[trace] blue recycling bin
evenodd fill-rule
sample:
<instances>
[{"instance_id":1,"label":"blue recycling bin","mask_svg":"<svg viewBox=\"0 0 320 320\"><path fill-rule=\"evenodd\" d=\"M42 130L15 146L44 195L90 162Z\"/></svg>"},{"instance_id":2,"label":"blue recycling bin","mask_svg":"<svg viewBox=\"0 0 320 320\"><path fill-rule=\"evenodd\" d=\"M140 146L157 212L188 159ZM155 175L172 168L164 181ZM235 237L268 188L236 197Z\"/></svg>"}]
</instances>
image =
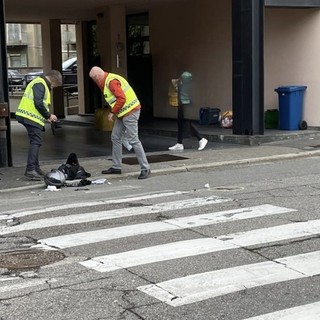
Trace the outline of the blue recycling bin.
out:
<instances>
[{"instance_id":1,"label":"blue recycling bin","mask_svg":"<svg viewBox=\"0 0 320 320\"><path fill-rule=\"evenodd\" d=\"M308 86L282 86L275 89L278 94L279 98L279 128L282 130L299 130L301 127L302 119L303 101L304 93Z\"/></svg>"}]
</instances>

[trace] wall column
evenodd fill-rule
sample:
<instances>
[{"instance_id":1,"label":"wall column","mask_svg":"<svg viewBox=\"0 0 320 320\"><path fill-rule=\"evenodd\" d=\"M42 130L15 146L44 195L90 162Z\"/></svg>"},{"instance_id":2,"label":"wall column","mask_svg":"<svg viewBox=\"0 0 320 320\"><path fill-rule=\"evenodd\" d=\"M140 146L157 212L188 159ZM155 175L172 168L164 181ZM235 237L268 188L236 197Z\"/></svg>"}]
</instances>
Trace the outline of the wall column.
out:
<instances>
[{"instance_id":1,"label":"wall column","mask_svg":"<svg viewBox=\"0 0 320 320\"><path fill-rule=\"evenodd\" d=\"M263 44L264 40L264 0L232 0L232 13L233 51L233 134L244 135L264 134L264 58L264 48Z\"/></svg>"},{"instance_id":2,"label":"wall column","mask_svg":"<svg viewBox=\"0 0 320 320\"><path fill-rule=\"evenodd\" d=\"M61 22L57 18L52 20L48 20L42 21L41 26L42 41L43 55L43 69L45 73L53 69L60 71L62 74L62 58L61 35ZM62 86L52 90L52 108L51 112L57 115L60 119L65 117L64 110L64 95Z\"/></svg>"},{"instance_id":3,"label":"wall column","mask_svg":"<svg viewBox=\"0 0 320 320\"><path fill-rule=\"evenodd\" d=\"M115 5L117 6L111 6L107 8L101 13L97 14L97 24L98 48L101 58L101 67L107 71L116 73L126 77L127 75L126 41L126 15L125 6Z\"/></svg>"},{"instance_id":4,"label":"wall column","mask_svg":"<svg viewBox=\"0 0 320 320\"><path fill-rule=\"evenodd\" d=\"M89 74L88 67L86 63L87 59L87 52L89 49L87 46L87 24L84 22L77 22L76 27L76 40L77 46L76 44L77 56L77 70L78 104L78 114L85 114L87 111L88 105L87 101L91 91L83 89L87 87L86 84L88 82Z\"/></svg>"}]
</instances>

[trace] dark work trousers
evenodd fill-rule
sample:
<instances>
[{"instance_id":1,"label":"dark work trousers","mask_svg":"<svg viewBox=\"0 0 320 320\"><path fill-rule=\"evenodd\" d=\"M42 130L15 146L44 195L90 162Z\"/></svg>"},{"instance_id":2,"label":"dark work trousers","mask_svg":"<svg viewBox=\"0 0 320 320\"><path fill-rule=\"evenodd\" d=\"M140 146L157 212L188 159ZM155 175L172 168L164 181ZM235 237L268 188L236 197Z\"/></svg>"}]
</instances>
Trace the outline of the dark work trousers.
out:
<instances>
[{"instance_id":1,"label":"dark work trousers","mask_svg":"<svg viewBox=\"0 0 320 320\"><path fill-rule=\"evenodd\" d=\"M29 171L35 170L39 169L39 150L42 144L42 138L43 130L40 128L27 124L23 123L27 131L29 139L29 146L27 162L26 170Z\"/></svg>"},{"instance_id":2,"label":"dark work trousers","mask_svg":"<svg viewBox=\"0 0 320 320\"><path fill-rule=\"evenodd\" d=\"M195 136L198 140L199 142L201 139L202 138L192 122L189 120L185 120L184 115L184 110L185 106L183 105L179 105L179 107L177 107L177 114L178 134L178 138L177 142L180 144L182 144L184 133L184 128L187 123L190 127L190 131L191 135Z\"/></svg>"}]
</instances>

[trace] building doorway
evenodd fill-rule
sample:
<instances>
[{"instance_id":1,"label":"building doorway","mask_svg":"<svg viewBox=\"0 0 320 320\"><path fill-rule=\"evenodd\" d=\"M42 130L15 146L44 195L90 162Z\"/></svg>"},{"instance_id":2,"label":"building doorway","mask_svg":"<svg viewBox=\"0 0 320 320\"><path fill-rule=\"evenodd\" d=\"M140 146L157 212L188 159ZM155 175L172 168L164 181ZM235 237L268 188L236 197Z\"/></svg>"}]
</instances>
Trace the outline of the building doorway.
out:
<instances>
[{"instance_id":1,"label":"building doorway","mask_svg":"<svg viewBox=\"0 0 320 320\"><path fill-rule=\"evenodd\" d=\"M135 91L141 103L142 108L139 122L149 122L153 117L153 90L152 67L152 58L150 50L149 33L149 20L148 13L141 13L143 14L127 15L127 67L128 81Z\"/></svg>"}]
</instances>

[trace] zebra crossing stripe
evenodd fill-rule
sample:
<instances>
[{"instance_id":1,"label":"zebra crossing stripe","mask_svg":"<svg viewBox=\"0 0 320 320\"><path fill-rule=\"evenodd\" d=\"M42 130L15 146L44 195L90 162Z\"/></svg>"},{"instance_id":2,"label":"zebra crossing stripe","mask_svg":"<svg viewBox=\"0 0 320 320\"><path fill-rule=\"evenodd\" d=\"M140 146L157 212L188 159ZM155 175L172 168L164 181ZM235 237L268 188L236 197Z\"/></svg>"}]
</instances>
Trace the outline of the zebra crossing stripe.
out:
<instances>
[{"instance_id":1,"label":"zebra crossing stripe","mask_svg":"<svg viewBox=\"0 0 320 320\"><path fill-rule=\"evenodd\" d=\"M137 287L139 290L153 297L174 307L180 306L224 295L235 292L257 287L291 280L304 278L320 274L320 251L309 253L277 259L270 261L259 263L246 265L225 269L182 277L155 284Z\"/></svg>"},{"instance_id":2,"label":"zebra crossing stripe","mask_svg":"<svg viewBox=\"0 0 320 320\"><path fill-rule=\"evenodd\" d=\"M270 313L255 317L252 317L244 320L298 320L296 319L303 320L313 320L320 319L320 302L316 302L314 303L283 310L276 312Z\"/></svg>"},{"instance_id":3,"label":"zebra crossing stripe","mask_svg":"<svg viewBox=\"0 0 320 320\"><path fill-rule=\"evenodd\" d=\"M272 242L298 238L306 236L312 236L320 233L320 220L314 220L312 221L295 223L266 228L259 229L233 234L229 234L216 237L215 239L211 238L196 239L149 247L115 254L96 257L86 261L80 262L81 265L99 272L108 272L116 270L145 264L198 255L232 249L237 249L242 247L270 243Z\"/></svg>"},{"instance_id":4,"label":"zebra crossing stripe","mask_svg":"<svg viewBox=\"0 0 320 320\"><path fill-rule=\"evenodd\" d=\"M59 226L91 222L118 218L130 216L142 215L146 214L166 212L172 210L178 210L197 207L231 201L231 199L214 196L209 197L198 198L175 201L162 203L151 205L110 210L104 211L100 211L82 214L77 214L37 220L35 220L12 227L6 227L0 228L0 235L29 230Z\"/></svg>"},{"instance_id":5,"label":"zebra crossing stripe","mask_svg":"<svg viewBox=\"0 0 320 320\"><path fill-rule=\"evenodd\" d=\"M272 227L264 228L231 234L216 237L222 241L229 242L240 247L244 247L279 241L309 236L318 235L320 232L320 220L312 220L304 222L297 222L289 224L280 225Z\"/></svg>"},{"instance_id":6,"label":"zebra crossing stripe","mask_svg":"<svg viewBox=\"0 0 320 320\"><path fill-rule=\"evenodd\" d=\"M180 258L198 255L230 249L238 248L237 246L210 238L205 238L203 239L196 239L177 242L156 246L110 255L95 258L79 263L82 265L100 272L107 272L139 265Z\"/></svg>"},{"instance_id":7,"label":"zebra crossing stripe","mask_svg":"<svg viewBox=\"0 0 320 320\"><path fill-rule=\"evenodd\" d=\"M17 280L17 278L15 277L8 277L6 278L0 278L0 282L8 281Z\"/></svg>"},{"instance_id":8,"label":"zebra crossing stripe","mask_svg":"<svg viewBox=\"0 0 320 320\"><path fill-rule=\"evenodd\" d=\"M165 197L181 195L187 193L180 191L166 191L161 193L142 194L130 197L118 199L102 200L86 202L74 203L57 206L53 206L44 208L43 207L37 208L30 210L16 211L18 210L9 211L1 214L0 217L3 216L6 220L12 216L19 218L32 215L64 210L78 208L97 206L101 205L112 204L127 203L131 201L138 201L158 198Z\"/></svg>"},{"instance_id":9,"label":"zebra crossing stripe","mask_svg":"<svg viewBox=\"0 0 320 320\"><path fill-rule=\"evenodd\" d=\"M55 279L33 279L31 280L27 280L21 283L10 283L9 285L5 286L0 286L0 294L3 293L10 292L16 290L20 290L41 285L45 285L49 286L52 282L53 283L58 281ZM18 278L14 279L17 280L17 279Z\"/></svg>"},{"instance_id":10,"label":"zebra crossing stripe","mask_svg":"<svg viewBox=\"0 0 320 320\"><path fill-rule=\"evenodd\" d=\"M164 220L160 222L153 222L119 227L65 235L49 238L39 240L37 245L34 247L46 248L46 246L62 249L99 242L145 234L192 228L226 222L248 219L264 216L275 215L292 212L297 210L269 205L261 205L257 206L230 210L186 217ZM171 207L171 210L180 208L183 209L187 207L185 205L181 207L177 201L175 208ZM155 212L154 207L151 207L151 212ZM118 210L115 214L119 212Z\"/></svg>"}]
</instances>

